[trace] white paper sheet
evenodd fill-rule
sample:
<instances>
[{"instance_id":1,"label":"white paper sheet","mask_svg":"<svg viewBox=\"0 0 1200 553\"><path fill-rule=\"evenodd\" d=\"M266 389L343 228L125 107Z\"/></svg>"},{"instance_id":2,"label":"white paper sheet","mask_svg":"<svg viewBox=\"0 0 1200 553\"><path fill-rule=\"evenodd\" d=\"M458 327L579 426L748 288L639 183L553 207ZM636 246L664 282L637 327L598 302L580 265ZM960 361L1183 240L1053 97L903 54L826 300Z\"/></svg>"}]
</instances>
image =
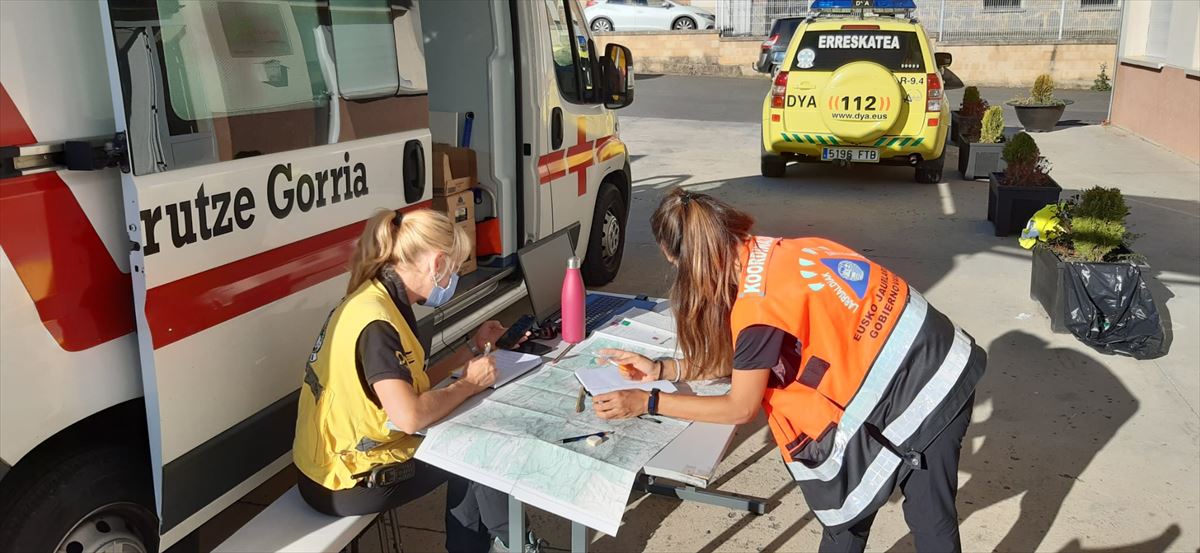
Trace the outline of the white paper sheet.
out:
<instances>
[{"instance_id":1,"label":"white paper sheet","mask_svg":"<svg viewBox=\"0 0 1200 553\"><path fill-rule=\"evenodd\" d=\"M651 390L656 388L667 393L675 393L677 389L672 382L663 380L644 382L637 382L629 380L623 377L618 368L612 365L605 365L594 368L582 368L575 371L576 377L585 388L594 396L620 390L630 389Z\"/></svg>"},{"instance_id":2,"label":"white paper sheet","mask_svg":"<svg viewBox=\"0 0 1200 553\"><path fill-rule=\"evenodd\" d=\"M541 356L505 350L492 351L496 367L496 379L491 388L496 389L521 376L542 364L544 360ZM459 378L462 374L455 373L453 378Z\"/></svg>"}]
</instances>

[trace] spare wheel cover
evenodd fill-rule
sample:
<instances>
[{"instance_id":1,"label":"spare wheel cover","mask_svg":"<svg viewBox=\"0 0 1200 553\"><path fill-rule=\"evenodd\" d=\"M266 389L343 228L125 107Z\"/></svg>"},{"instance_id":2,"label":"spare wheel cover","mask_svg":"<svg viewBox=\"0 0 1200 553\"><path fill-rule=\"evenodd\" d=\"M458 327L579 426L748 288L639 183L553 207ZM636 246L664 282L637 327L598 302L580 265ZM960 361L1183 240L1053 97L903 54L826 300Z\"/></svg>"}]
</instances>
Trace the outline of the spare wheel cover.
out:
<instances>
[{"instance_id":1,"label":"spare wheel cover","mask_svg":"<svg viewBox=\"0 0 1200 553\"><path fill-rule=\"evenodd\" d=\"M843 142L866 142L883 135L898 121L904 101L904 93L894 76L888 69L874 62L856 61L842 66L832 74L824 89L825 94L818 102L818 110L828 130Z\"/></svg>"}]
</instances>

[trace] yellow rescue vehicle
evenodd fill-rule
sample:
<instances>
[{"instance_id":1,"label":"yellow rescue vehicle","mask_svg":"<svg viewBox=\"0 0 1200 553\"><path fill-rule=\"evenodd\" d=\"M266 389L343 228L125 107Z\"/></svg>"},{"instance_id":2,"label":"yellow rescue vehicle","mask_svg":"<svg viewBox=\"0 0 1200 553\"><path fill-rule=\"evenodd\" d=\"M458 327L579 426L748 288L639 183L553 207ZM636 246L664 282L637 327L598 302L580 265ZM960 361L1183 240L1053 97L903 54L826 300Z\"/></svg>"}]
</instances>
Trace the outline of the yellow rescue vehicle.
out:
<instances>
[{"instance_id":1,"label":"yellow rescue vehicle","mask_svg":"<svg viewBox=\"0 0 1200 553\"><path fill-rule=\"evenodd\" d=\"M761 173L767 177L783 177L788 162L870 163L913 166L917 183L935 183L941 180L945 146L950 121L941 71L952 63L949 53L933 53L925 31L911 14L915 8L912 0L815 0L810 13L795 33L763 104Z\"/></svg>"}]
</instances>

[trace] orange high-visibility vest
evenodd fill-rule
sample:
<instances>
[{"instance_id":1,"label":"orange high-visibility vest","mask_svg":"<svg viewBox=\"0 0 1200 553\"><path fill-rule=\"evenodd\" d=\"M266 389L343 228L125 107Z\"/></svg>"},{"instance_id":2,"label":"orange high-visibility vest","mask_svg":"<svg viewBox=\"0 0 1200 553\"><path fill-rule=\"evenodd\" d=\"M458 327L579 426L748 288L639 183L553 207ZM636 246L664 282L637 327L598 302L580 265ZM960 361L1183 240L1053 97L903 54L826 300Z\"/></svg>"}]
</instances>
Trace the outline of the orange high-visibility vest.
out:
<instances>
[{"instance_id":1,"label":"orange high-visibility vest","mask_svg":"<svg viewBox=\"0 0 1200 553\"><path fill-rule=\"evenodd\" d=\"M903 278L844 246L821 238L784 239L756 237L742 248L740 285L731 316L732 339L749 326L768 325L792 334L800 343L800 368L779 387L768 387L763 402L769 425L787 465L819 520L828 528L844 528L868 516L887 500L902 470L921 469L921 452L966 404L984 370L986 355L973 339L930 306Z\"/></svg>"}]
</instances>

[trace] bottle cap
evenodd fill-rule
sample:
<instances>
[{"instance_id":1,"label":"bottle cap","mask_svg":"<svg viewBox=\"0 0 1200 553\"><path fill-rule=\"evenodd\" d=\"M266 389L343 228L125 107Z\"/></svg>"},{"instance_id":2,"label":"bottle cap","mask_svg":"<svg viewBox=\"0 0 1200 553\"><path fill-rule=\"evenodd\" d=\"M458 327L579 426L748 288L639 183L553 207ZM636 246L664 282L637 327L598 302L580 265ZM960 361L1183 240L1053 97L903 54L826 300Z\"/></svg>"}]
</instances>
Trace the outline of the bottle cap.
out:
<instances>
[{"instance_id":1,"label":"bottle cap","mask_svg":"<svg viewBox=\"0 0 1200 553\"><path fill-rule=\"evenodd\" d=\"M567 261L567 269L579 269L581 266L581 262L580 258L576 256L571 256Z\"/></svg>"}]
</instances>

